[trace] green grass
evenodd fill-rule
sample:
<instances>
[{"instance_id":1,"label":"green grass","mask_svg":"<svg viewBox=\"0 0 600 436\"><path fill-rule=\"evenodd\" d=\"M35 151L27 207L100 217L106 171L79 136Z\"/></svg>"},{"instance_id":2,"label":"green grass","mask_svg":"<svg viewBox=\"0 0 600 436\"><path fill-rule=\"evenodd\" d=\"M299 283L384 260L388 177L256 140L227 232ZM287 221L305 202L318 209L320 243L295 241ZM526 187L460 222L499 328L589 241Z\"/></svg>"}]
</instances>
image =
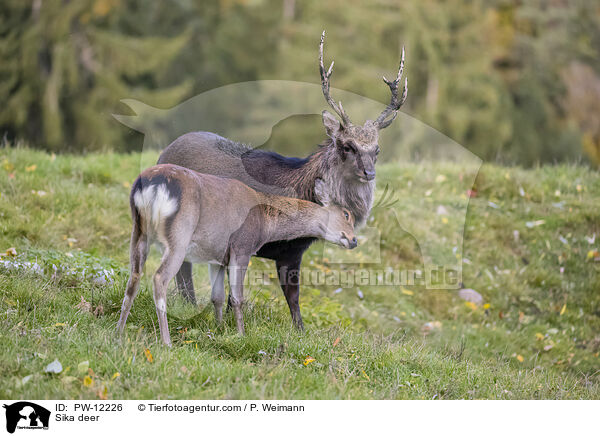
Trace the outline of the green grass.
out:
<instances>
[{"instance_id":1,"label":"green grass","mask_svg":"<svg viewBox=\"0 0 600 436\"><path fill-rule=\"evenodd\" d=\"M600 175L583 167L553 166L530 170L483 165L476 179L477 196L470 199L461 260L465 259L462 282L482 294L486 307L470 307L450 290L427 290L420 286L359 286L364 298L359 298L356 287L304 286L301 291L301 308L307 329L303 334L292 330L286 303L275 281L247 289L246 336L238 337L231 315L220 328L214 323L205 266L194 267L199 308L187 307L172 289L168 302L168 317L174 344L171 350L158 344L156 316L147 276L130 315L126 334L120 342L114 332L125 285L130 226L127 192L140 168L140 154L51 155L23 148L0 149L0 252L15 246L20 260L34 260L48 270L42 275L0 269L0 398L311 398L334 399L383 398L600 399L600 321L599 264L587 255L600 247ZM436 245L426 250L443 254L454 241L455 210L464 202L469 176L454 164L385 164L378 167L378 187L393 182L399 200L395 216L383 208L373 212L382 236L382 267L400 265L408 269L423 269L422 234ZM74 270L114 267L116 280L107 286L64 274L53 277L48 271L51 264L62 264ZM315 244L304 259L304 266L325 271L349 268L331 263L329 246L321 260L322 245ZM253 258L251 269L275 274L272 262ZM45 374L44 367L57 358L64 368L60 374ZM450 211L447 224L434 211L441 204ZM147 272L151 274L158 262L155 252L148 261ZM91 371L79 371L78 364L88 360ZM82 298L91 304L91 311L79 306ZM595 233L599 238L593 244L585 239ZM526 223L540 220L545 223L531 227ZM154 155L146 154L143 161L152 161Z\"/></svg>"}]
</instances>

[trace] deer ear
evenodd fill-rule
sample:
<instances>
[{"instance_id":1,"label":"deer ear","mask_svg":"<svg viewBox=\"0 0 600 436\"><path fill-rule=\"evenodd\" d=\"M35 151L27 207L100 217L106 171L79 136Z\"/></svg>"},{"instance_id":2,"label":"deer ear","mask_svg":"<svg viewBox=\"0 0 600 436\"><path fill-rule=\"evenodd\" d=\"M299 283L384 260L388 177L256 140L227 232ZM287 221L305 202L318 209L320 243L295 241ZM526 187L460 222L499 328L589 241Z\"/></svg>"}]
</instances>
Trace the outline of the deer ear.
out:
<instances>
[{"instance_id":1,"label":"deer ear","mask_svg":"<svg viewBox=\"0 0 600 436\"><path fill-rule=\"evenodd\" d=\"M328 111L324 110L322 113L323 123L326 129L327 135L331 137L335 136L338 131L343 129L341 124L335 116Z\"/></svg>"},{"instance_id":2,"label":"deer ear","mask_svg":"<svg viewBox=\"0 0 600 436\"><path fill-rule=\"evenodd\" d=\"M329 191L327 186L323 180L319 178L315 179L315 184L314 189L316 200L324 206L328 206L330 204L330 200Z\"/></svg>"}]
</instances>

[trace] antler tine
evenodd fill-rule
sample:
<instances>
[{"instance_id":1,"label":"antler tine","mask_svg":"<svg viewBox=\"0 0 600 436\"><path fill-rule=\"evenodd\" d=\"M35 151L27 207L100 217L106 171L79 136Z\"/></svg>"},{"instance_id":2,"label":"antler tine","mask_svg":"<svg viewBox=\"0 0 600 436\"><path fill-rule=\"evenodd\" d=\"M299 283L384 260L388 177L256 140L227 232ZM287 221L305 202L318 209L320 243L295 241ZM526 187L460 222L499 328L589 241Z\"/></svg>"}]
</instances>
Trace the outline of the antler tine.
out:
<instances>
[{"instance_id":1,"label":"antler tine","mask_svg":"<svg viewBox=\"0 0 600 436\"><path fill-rule=\"evenodd\" d=\"M392 93L390 103L378 117L375 122L379 129L382 129L390 125L396 117L399 109L404 103L407 97L408 87L407 78L405 78L402 96L398 100L398 94L400 81L403 74L405 57L405 50L403 46L400 64L397 76L395 80L391 81L387 79L383 75L383 80L389 87Z\"/></svg>"},{"instance_id":2,"label":"antler tine","mask_svg":"<svg viewBox=\"0 0 600 436\"><path fill-rule=\"evenodd\" d=\"M329 80L333 70L334 60L326 72L323 61L323 50L325 34L323 30L321 37L319 49L319 64L322 88L325 99L332 109L340 116L343 125L347 126L352 123L343 108L341 102L337 105L330 95L330 84Z\"/></svg>"}]
</instances>

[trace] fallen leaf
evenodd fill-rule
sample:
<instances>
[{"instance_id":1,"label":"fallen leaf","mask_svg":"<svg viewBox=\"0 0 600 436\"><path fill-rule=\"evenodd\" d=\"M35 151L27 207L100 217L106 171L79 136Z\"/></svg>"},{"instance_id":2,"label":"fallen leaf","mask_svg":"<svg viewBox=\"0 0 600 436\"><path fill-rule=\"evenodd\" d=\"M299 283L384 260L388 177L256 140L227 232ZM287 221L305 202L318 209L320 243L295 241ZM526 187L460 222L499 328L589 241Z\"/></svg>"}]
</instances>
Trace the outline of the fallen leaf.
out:
<instances>
[{"instance_id":1,"label":"fallen leaf","mask_svg":"<svg viewBox=\"0 0 600 436\"><path fill-rule=\"evenodd\" d=\"M477 305L474 303L466 300L465 305L466 306L472 310L476 310L477 309Z\"/></svg>"},{"instance_id":2,"label":"fallen leaf","mask_svg":"<svg viewBox=\"0 0 600 436\"><path fill-rule=\"evenodd\" d=\"M338 345L341 340L340 336L339 338L338 336L333 343L332 348L336 347Z\"/></svg>"},{"instance_id":3,"label":"fallen leaf","mask_svg":"<svg viewBox=\"0 0 600 436\"><path fill-rule=\"evenodd\" d=\"M150 350L147 347L144 352L145 356L148 361L148 362L152 363L153 361L153 357Z\"/></svg>"},{"instance_id":4,"label":"fallen leaf","mask_svg":"<svg viewBox=\"0 0 600 436\"><path fill-rule=\"evenodd\" d=\"M600 252L596 250L589 250L587 254L587 259L589 260L593 259L595 261L599 261L600 259Z\"/></svg>"},{"instance_id":5,"label":"fallen leaf","mask_svg":"<svg viewBox=\"0 0 600 436\"><path fill-rule=\"evenodd\" d=\"M9 247L4 253L0 253L0 257L5 256L17 256L17 253L15 247Z\"/></svg>"},{"instance_id":6,"label":"fallen leaf","mask_svg":"<svg viewBox=\"0 0 600 436\"><path fill-rule=\"evenodd\" d=\"M562 307L560 311L560 314L561 316L565 313L567 306L566 302Z\"/></svg>"},{"instance_id":7,"label":"fallen leaf","mask_svg":"<svg viewBox=\"0 0 600 436\"><path fill-rule=\"evenodd\" d=\"M53 373L57 374L61 373L63 369L62 365L58 359L55 359L55 360L46 366L45 371L47 373Z\"/></svg>"},{"instance_id":8,"label":"fallen leaf","mask_svg":"<svg viewBox=\"0 0 600 436\"><path fill-rule=\"evenodd\" d=\"M404 288L401 288L401 291L403 294L411 296L414 295L414 292Z\"/></svg>"},{"instance_id":9,"label":"fallen leaf","mask_svg":"<svg viewBox=\"0 0 600 436\"><path fill-rule=\"evenodd\" d=\"M424 335L426 335L435 330L437 330L441 329L442 325L440 321L433 321L431 322L427 322L423 325L421 330Z\"/></svg>"},{"instance_id":10,"label":"fallen leaf","mask_svg":"<svg viewBox=\"0 0 600 436\"><path fill-rule=\"evenodd\" d=\"M530 221L526 222L526 227L531 228L543 225L544 223L545 225L545 220L537 220L535 221Z\"/></svg>"},{"instance_id":11,"label":"fallen leaf","mask_svg":"<svg viewBox=\"0 0 600 436\"><path fill-rule=\"evenodd\" d=\"M73 383L76 381L78 381L78 378L73 376L63 376L61 379L62 383L66 385Z\"/></svg>"},{"instance_id":12,"label":"fallen leaf","mask_svg":"<svg viewBox=\"0 0 600 436\"><path fill-rule=\"evenodd\" d=\"M104 388L99 389L97 393L99 398L102 400L107 400L107 387L105 386L102 387Z\"/></svg>"},{"instance_id":13,"label":"fallen leaf","mask_svg":"<svg viewBox=\"0 0 600 436\"><path fill-rule=\"evenodd\" d=\"M89 361L85 360L87 361L83 361L78 364L77 369L80 374L84 374L88 372L89 366Z\"/></svg>"},{"instance_id":14,"label":"fallen leaf","mask_svg":"<svg viewBox=\"0 0 600 436\"><path fill-rule=\"evenodd\" d=\"M317 359L312 358L311 356L307 356L303 363L304 366L308 366L308 365L316 360Z\"/></svg>"}]
</instances>

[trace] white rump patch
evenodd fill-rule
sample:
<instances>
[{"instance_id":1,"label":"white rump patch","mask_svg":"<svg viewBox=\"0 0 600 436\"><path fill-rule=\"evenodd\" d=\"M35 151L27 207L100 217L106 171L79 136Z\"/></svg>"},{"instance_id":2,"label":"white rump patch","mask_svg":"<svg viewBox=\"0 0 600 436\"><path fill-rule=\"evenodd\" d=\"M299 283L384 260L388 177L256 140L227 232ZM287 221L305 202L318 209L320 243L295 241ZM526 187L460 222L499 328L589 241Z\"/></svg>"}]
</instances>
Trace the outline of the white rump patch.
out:
<instances>
[{"instance_id":1,"label":"white rump patch","mask_svg":"<svg viewBox=\"0 0 600 436\"><path fill-rule=\"evenodd\" d=\"M163 184L147 186L134 194L134 203L140 214L150 221L155 228L166 218L172 215L177 209L177 200L170 197L167 187Z\"/></svg>"}]
</instances>

